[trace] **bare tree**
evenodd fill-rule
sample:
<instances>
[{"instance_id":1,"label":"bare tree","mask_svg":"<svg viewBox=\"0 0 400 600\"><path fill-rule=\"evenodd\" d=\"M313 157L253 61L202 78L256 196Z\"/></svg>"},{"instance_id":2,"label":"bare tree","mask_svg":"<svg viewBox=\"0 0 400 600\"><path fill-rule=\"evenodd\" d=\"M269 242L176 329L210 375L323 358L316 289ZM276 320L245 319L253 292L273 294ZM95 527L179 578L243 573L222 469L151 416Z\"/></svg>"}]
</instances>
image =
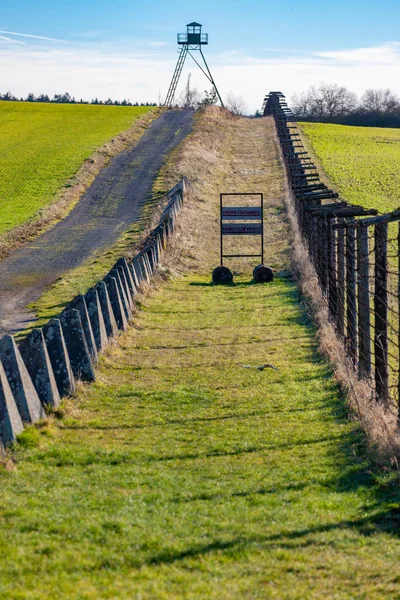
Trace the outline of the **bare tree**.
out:
<instances>
[{"instance_id":1,"label":"bare tree","mask_svg":"<svg viewBox=\"0 0 400 600\"><path fill-rule=\"evenodd\" d=\"M225 102L225 106L229 111L235 115L240 116L244 114L247 109L246 104L242 96L235 96L231 91L227 97Z\"/></svg>"},{"instance_id":2,"label":"bare tree","mask_svg":"<svg viewBox=\"0 0 400 600\"><path fill-rule=\"evenodd\" d=\"M163 106L164 102L164 98L162 94L160 87L158 90L157 99L157 106Z\"/></svg>"},{"instance_id":3,"label":"bare tree","mask_svg":"<svg viewBox=\"0 0 400 600\"><path fill-rule=\"evenodd\" d=\"M191 87L191 73L189 73L187 81L185 88L180 95L178 103L180 107L187 108L197 108L200 101L200 95L197 89Z\"/></svg>"},{"instance_id":4,"label":"bare tree","mask_svg":"<svg viewBox=\"0 0 400 600\"><path fill-rule=\"evenodd\" d=\"M361 99L360 107L362 111L383 114L392 113L400 110L400 101L397 95L389 89L367 89Z\"/></svg>"},{"instance_id":5,"label":"bare tree","mask_svg":"<svg viewBox=\"0 0 400 600\"><path fill-rule=\"evenodd\" d=\"M305 118L319 121L330 120L336 117L351 113L357 107L357 96L346 88L335 84L330 84L322 83L317 87L311 86L307 92L293 98L294 112L298 118Z\"/></svg>"}]
</instances>

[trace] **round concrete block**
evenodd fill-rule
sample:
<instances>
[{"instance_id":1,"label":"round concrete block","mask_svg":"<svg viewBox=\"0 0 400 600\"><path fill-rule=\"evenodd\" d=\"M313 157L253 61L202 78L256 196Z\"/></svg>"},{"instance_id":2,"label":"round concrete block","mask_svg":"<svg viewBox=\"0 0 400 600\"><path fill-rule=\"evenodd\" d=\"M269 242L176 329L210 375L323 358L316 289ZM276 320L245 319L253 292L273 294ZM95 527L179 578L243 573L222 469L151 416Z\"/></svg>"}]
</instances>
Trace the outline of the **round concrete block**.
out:
<instances>
[{"instance_id":1,"label":"round concrete block","mask_svg":"<svg viewBox=\"0 0 400 600\"><path fill-rule=\"evenodd\" d=\"M273 281L274 277L273 271L269 267L262 265L258 265L254 268L253 273L253 277L256 283L265 283Z\"/></svg>"},{"instance_id":2,"label":"round concrete block","mask_svg":"<svg viewBox=\"0 0 400 600\"><path fill-rule=\"evenodd\" d=\"M224 266L219 266L213 270L212 276L212 280L214 284L220 284L224 285L231 284L233 281L233 275L229 268L228 268Z\"/></svg>"}]
</instances>

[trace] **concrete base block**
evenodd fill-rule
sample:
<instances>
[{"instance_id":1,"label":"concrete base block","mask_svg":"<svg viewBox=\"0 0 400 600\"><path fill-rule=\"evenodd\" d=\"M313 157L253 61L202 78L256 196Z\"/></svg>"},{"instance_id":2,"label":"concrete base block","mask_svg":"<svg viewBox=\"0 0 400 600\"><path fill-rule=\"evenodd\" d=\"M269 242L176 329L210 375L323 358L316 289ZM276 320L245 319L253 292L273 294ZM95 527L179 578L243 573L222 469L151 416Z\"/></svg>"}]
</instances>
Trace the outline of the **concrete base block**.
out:
<instances>
[{"instance_id":1,"label":"concrete base block","mask_svg":"<svg viewBox=\"0 0 400 600\"><path fill-rule=\"evenodd\" d=\"M147 269L147 266L144 260L142 252L141 254L140 252L134 260L134 265L136 270L140 272L141 281L148 283L150 282L150 275Z\"/></svg>"},{"instance_id":2,"label":"concrete base block","mask_svg":"<svg viewBox=\"0 0 400 600\"><path fill-rule=\"evenodd\" d=\"M162 223L161 228L161 239L162 249L165 250L166 250L167 246L167 240L166 227L165 223Z\"/></svg>"},{"instance_id":3,"label":"concrete base block","mask_svg":"<svg viewBox=\"0 0 400 600\"><path fill-rule=\"evenodd\" d=\"M150 283L153 272L149 258L148 254L145 250L141 255L143 262L144 265L147 272L148 283L149 281Z\"/></svg>"},{"instance_id":4,"label":"concrete base block","mask_svg":"<svg viewBox=\"0 0 400 600\"><path fill-rule=\"evenodd\" d=\"M72 370L71 365L62 330L60 319L51 319L43 328L43 333L58 390L61 397L71 395L75 392L76 385L74 376Z\"/></svg>"},{"instance_id":5,"label":"concrete base block","mask_svg":"<svg viewBox=\"0 0 400 600\"><path fill-rule=\"evenodd\" d=\"M160 262L162 254L163 247L162 242L162 232L159 232L157 235L156 239L157 249L157 254L158 262Z\"/></svg>"},{"instance_id":6,"label":"concrete base block","mask_svg":"<svg viewBox=\"0 0 400 600\"><path fill-rule=\"evenodd\" d=\"M68 309L61 314L60 319L65 341L69 356L73 373L76 378L87 382L95 381L95 375L92 363L91 357L81 319L80 311L76 309Z\"/></svg>"},{"instance_id":7,"label":"concrete base block","mask_svg":"<svg viewBox=\"0 0 400 600\"><path fill-rule=\"evenodd\" d=\"M105 280L110 301L115 318L118 329L127 330L127 320L125 312L122 303L120 295L118 283L116 278L110 275L108 275Z\"/></svg>"},{"instance_id":8,"label":"concrete base block","mask_svg":"<svg viewBox=\"0 0 400 600\"><path fill-rule=\"evenodd\" d=\"M0 358L13 395L23 422L33 423L45 417L45 412L19 351L12 336L8 335L0 339Z\"/></svg>"},{"instance_id":9,"label":"concrete base block","mask_svg":"<svg viewBox=\"0 0 400 600\"><path fill-rule=\"evenodd\" d=\"M3 367L0 361L0 439L2 446L6 446L15 441L17 435L23 431L24 427L14 398Z\"/></svg>"},{"instance_id":10,"label":"concrete base block","mask_svg":"<svg viewBox=\"0 0 400 600\"><path fill-rule=\"evenodd\" d=\"M128 307L130 312L130 316L129 319L132 315L132 309L134 304L133 299L128 281L125 272L124 268L122 266L118 266L117 269L119 273L121 283L123 287L123 289L127 303L127 307Z\"/></svg>"},{"instance_id":11,"label":"concrete base block","mask_svg":"<svg viewBox=\"0 0 400 600\"><path fill-rule=\"evenodd\" d=\"M86 339L87 346L89 350L91 356L94 361L97 361L98 357L97 349L91 325L84 296L80 295L75 297L69 305L66 310L75 309L79 311L83 329Z\"/></svg>"},{"instance_id":12,"label":"concrete base block","mask_svg":"<svg viewBox=\"0 0 400 600\"><path fill-rule=\"evenodd\" d=\"M26 367L42 404L57 407L60 403L60 396L47 349L42 329L34 329L19 345L19 350Z\"/></svg>"},{"instance_id":13,"label":"concrete base block","mask_svg":"<svg viewBox=\"0 0 400 600\"><path fill-rule=\"evenodd\" d=\"M126 287L127 285L125 281L123 284L121 277L119 269L113 269L110 274L116 279L117 284L120 296L121 303L126 317L127 321L132 317L132 314L126 292Z\"/></svg>"},{"instance_id":14,"label":"concrete base block","mask_svg":"<svg viewBox=\"0 0 400 600\"><path fill-rule=\"evenodd\" d=\"M133 263L133 261L127 263L128 265L129 270L137 292L139 291L141 281L139 278Z\"/></svg>"},{"instance_id":15,"label":"concrete base block","mask_svg":"<svg viewBox=\"0 0 400 600\"><path fill-rule=\"evenodd\" d=\"M135 294L136 296L137 290L136 283L133 276L132 277L132 272L125 258L122 258L117 261L116 265L117 267L121 267L123 268L128 285L130 291L130 295L133 301Z\"/></svg>"},{"instance_id":16,"label":"concrete base block","mask_svg":"<svg viewBox=\"0 0 400 600\"><path fill-rule=\"evenodd\" d=\"M155 262L154 250L153 245L148 245L145 249L145 254L147 257L149 261L152 275L154 272L156 267Z\"/></svg>"},{"instance_id":17,"label":"concrete base block","mask_svg":"<svg viewBox=\"0 0 400 600\"><path fill-rule=\"evenodd\" d=\"M118 328L110 300L108 291L105 282L101 280L96 286L105 326L106 333L108 338L115 338L118 332Z\"/></svg>"},{"instance_id":18,"label":"concrete base block","mask_svg":"<svg viewBox=\"0 0 400 600\"><path fill-rule=\"evenodd\" d=\"M108 344L108 338L99 297L96 288L91 288L85 295L85 299L88 313L96 346L98 352L102 352Z\"/></svg>"}]
</instances>

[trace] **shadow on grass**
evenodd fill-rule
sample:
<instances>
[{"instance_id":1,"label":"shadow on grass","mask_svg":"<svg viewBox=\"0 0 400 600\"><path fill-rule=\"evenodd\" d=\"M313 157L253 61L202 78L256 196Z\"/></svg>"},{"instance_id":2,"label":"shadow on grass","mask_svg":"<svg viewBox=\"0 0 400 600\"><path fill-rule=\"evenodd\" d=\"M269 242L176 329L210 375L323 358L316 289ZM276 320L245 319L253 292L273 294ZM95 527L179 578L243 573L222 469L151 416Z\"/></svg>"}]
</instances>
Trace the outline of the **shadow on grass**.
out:
<instances>
[{"instance_id":1,"label":"shadow on grass","mask_svg":"<svg viewBox=\"0 0 400 600\"><path fill-rule=\"evenodd\" d=\"M193 424L200 423L232 421L239 420L237 421L258 417L269 417L282 414L301 413L311 413L320 410L320 406L316 407L299 409L289 409L270 411L252 411L235 414L231 414L215 417L200 417L176 419L168 419L131 425L123 424L107 425L103 425L99 423L90 423L86 424L76 423L68 425L64 423L63 430L96 430L103 431L126 430L141 430L162 427L169 425L180 425L184 427Z\"/></svg>"},{"instance_id":2,"label":"shadow on grass","mask_svg":"<svg viewBox=\"0 0 400 600\"><path fill-rule=\"evenodd\" d=\"M320 539L310 539L311 536L334 531L355 530L366 538L379 532L386 532L397 535L400 533L398 516L394 517L389 515L385 510L370 516L352 520L344 520L333 523L327 523L312 527L266 536L262 535L246 536L237 537L230 540L215 540L206 544L196 546L179 551L173 550L165 550L143 562L141 566L148 565L171 564L188 559L208 555L216 552L234 550L235 554L239 550L250 550L252 546L259 552L263 550L283 549L292 550L298 548L312 546L332 546L330 539L325 542Z\"/></svg>"}]
</instances>

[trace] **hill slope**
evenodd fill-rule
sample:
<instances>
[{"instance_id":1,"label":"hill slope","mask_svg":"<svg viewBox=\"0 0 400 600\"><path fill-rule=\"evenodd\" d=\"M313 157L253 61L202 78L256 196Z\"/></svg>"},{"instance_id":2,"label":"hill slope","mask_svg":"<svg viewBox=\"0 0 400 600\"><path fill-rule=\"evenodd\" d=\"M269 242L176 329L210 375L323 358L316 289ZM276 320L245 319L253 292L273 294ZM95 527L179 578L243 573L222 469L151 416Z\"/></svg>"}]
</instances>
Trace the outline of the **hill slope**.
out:
<instances>
[{"instance_id":1,"label":"hill slope","mask_svg":"<svg viewBox=\"0 0 400 600\"><path fill-rule=\"evenodd\" d=\"M89 158L96 149L115 136L131 127L135 120L149 111L149 107L121 107L86 105L50 104L15 102L0 102L0 235L32 218L42 209L52 202L58 191L76 172L85 160Z\"/></svg>"},{"instance_id":2,"label":"hill slope","mask_svg":"<svg viewBox=\"0 0 400 600\"><path fill-rule=\"evenodd\" d=\"M360 127L318 123L300 123L299 125L326 174L332 183L348 202L360 205L369 208L376 208L382 212L388 212L400 207L400 129Z\"/></svg>"}]
</instances>

